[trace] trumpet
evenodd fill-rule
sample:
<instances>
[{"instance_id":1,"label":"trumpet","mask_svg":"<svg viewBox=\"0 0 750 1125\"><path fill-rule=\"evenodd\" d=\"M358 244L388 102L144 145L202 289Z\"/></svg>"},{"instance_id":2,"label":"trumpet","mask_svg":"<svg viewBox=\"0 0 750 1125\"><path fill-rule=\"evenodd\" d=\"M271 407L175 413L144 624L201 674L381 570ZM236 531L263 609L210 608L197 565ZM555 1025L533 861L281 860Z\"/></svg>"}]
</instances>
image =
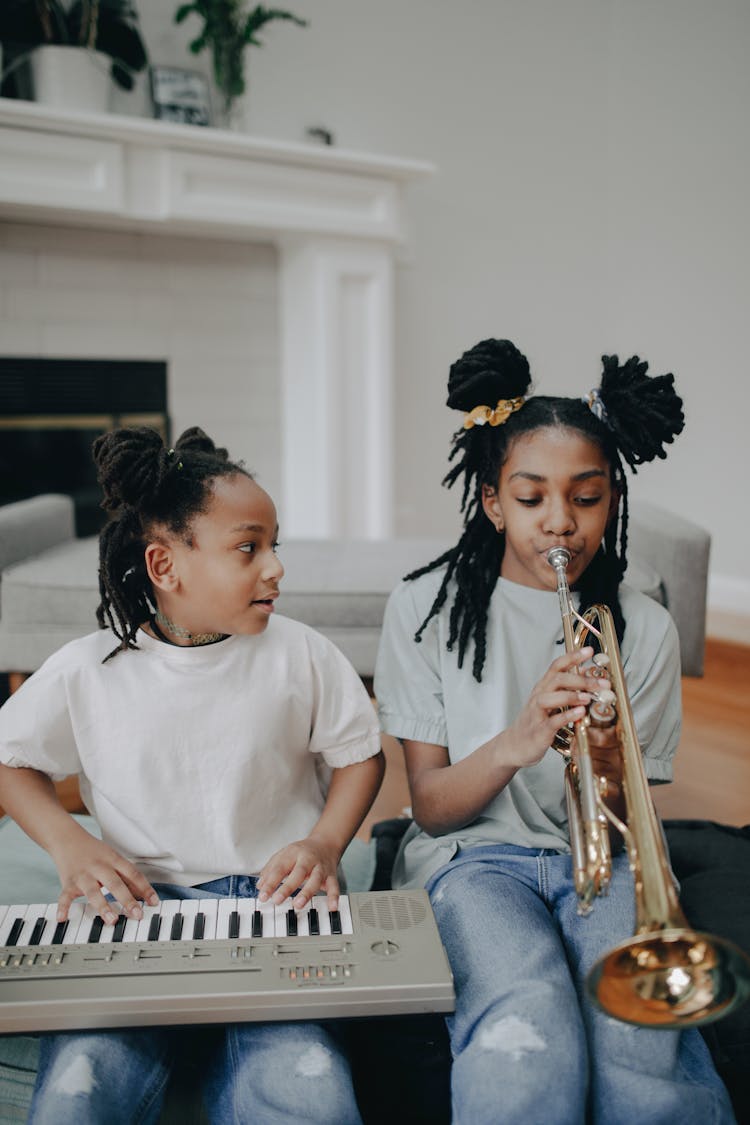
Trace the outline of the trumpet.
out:
<instances>
[{"instance_id":1,"label":"trumpet","mask_svg":"<svg viewBox=\"0 0 750 1125\"><path fill-rule=\"evenodd\" d=\"M680 906L660 823L652 802L628 696L612 613L606 605L595 605L580 616L573 606L566 574L571 555L564 547L551 548L546 557L555 571L567 653L582 648L590 632L597 640L594 674L610 679L612 692L598 692L584 716L559 733L554 746L566 757L565 786L575 887L582 916L590 912L597 897L606 893L612 876L608 823L612 823L623 837L635 883L636 921L635 934L603 955L590 971L585 985L590 998L609 1015L632 1024L663 1028L677 1028L708 1023L728 1015L750 997L750 959L736 944L719 936L692 930ZM594 774L587 730L594 725L615 725L622 759L623 788L627 813L625 824L610 810L603 799L606 783Z\"/></svg>"}]
</instances>

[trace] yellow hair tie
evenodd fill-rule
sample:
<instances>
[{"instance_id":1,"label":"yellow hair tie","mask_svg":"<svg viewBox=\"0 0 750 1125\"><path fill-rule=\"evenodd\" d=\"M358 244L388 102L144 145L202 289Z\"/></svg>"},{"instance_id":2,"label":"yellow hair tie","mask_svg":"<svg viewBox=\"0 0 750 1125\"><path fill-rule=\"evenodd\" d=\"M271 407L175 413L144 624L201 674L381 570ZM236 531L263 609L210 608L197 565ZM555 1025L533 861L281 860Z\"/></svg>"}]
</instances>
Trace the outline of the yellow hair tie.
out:
<instances>
[{"instance_id":1,"label":"yellow hair tie","mask_svg":"<svg viewBox=\"0 0 750 1125\"><path fill-rule=\"evenodd\" d=\"M465 416L463 425L465 429L469 429L476 425L488 424L493 427L505 423L512 413L519 410L525 400L523 396L510 399L500 399L494 409L483 405L477 406Z\"/></svg>"}]
</instances>

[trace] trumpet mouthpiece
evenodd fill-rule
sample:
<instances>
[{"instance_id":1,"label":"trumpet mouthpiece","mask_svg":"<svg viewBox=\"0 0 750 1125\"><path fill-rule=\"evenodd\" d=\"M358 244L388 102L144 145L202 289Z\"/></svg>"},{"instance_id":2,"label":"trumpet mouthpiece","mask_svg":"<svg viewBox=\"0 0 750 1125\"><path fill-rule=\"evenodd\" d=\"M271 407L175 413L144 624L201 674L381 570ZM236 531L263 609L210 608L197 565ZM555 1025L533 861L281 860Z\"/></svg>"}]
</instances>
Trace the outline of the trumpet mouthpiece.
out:
<instances>
[{"instance_id":1,"label":"trumpet mouthpiece","mask_svg":"<svg viewBox=\"0 0 750 1125\"><path fill-rule=\"evenodd\" d=\"M565 547L553 547L546 553L546 558L551 567L557 569L567 567L571 559L571 553Z\"/></svg>"}]
</instances>

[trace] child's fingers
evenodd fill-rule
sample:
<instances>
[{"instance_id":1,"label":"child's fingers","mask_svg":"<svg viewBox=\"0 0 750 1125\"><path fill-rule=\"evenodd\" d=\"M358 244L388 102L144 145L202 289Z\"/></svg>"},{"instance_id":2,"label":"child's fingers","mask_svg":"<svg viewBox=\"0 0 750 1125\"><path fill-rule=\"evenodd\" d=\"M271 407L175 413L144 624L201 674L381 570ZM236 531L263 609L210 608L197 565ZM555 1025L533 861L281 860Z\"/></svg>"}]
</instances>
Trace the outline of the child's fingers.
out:
<instances>
[{"instance_id":1,"label":"child's fingers","mask_svg":"<svg viewBox=\"0 0 750 1125\"><path fill-rule=\"evenodd\" d=\"M339 901L340 889L337 877L334 873L326 878L324 886L327 898L327 903L328 909L332 911L338 909Z\"/></svg>"},{"instance_id":2,"label":"child's fingers","mask_svg":"<svg viewBox=\"0 0 750 1125\"><path fill-rule=\"evenodd\" d=\"M315 867L311 871L308 863L298 860L292 869L281 881L270 898L276 905L280 905L299 888L306 887L309 882L314 882ZM315 893L321 883L318 879L318 884L311 893Z\"/></svg>"},{"instance_id":3,"label":"child's fingers","mask_svg":"<svg viewBox=\"0 0 750 1125\"><path fill-rule=\"evenodd\" d=\"M122 907L122 912L129 917L139 920L143 918L142 904L134 896L127 882L115 872L105 885L118 904ZM150 905L156 904L150 901Z\"/></svg>"},{"instance_id":4,"label":"child's fingers","mask_svg":"<svg viewBox=\"0 0 750 1125\"><path fill-rule=\"evenodd\" d=\"M307 874L307 866L301 864L286 850L272 858L262 870L256 884L261 901L266 901L270 898L274 903L279 904L299 887Z\"/></svg>"},{"instance_id":5,"label":"child's fingers","mask_svg":"<svg viewBox=\"0 0 750 1125\"><path fill-rule=\"evenodd\" d=\"M159 896L146 877L133 865L128 863L120 872L123 882L127 886L128 896L128 904L118 897L127 914L134 904L139 908L143 902L153 906L159 904ZM114 889L110 888L114 894Z\"/></svg>"},{"instance_id":6,"label":"child's fingers","mask_svg":"<svg viewBox=\"0 0 750 1125\"><path fill-rule=\"evenodd\" d=\"M559 672L577 668L591 659L594 654L594 648L589 646L572 652L565 652L554 660L550 666L550 671Z\"/></svg>"},{"instance_id":7,"label":"child's fingers","mask_svg":"<svg viewBox=\"0 0 750 1125\"><path fill-rule=\"evenodd\" d=\"M257 890L262 901L266 901L272 892L280 883L289 869L289 864L283 862L281 854L277 854L272 857L261 870L256 881Z\"/></svg>"},{"instance_id":8,"label":"child's fingers","mask_svg":"<svg viewBox=\"0 0 750 1125\"><path fill-rule=\"evenodd\" d=\"M82 892L77 888L65 886L58 898L58 903L56 917L56 921L62 922L67 920L70 906L74 900L80 896Z\"/></svg>"},{"instance_id":9,"label":"child's fingers","mask_svg":"<svg viewBox=\"0 0 750 1125\"><path fill-rule=\"evenodd\" d=\"M538 701L540 708L552 717L560 717L556 714L561 711L576 708L584 709L591 701L591 693L579 690L567 690L559 689L539 696Z\"/></svg>"},{"instance_id":10,"label":"child's fingers","mask_svg":"<svg viewBox=\"0 0 750 1125\"><path fill-rule=\"evenodd\" d=\"M584 717L587 709L583 706L575 706L568 709L565 709L549 717L549 721L552 731L552 737L560 729Z\"/></svg>"},{"instance_id":11,"label":"child's fingers","mask_svg":"<svg viewBox=\"0 0 750 1125\"><path fill-rule=\"evenodd\" d=\"M57 922L66 920L71 902L82 895L86 897L88 903L95 912L100 915L106 924L114 924L117 920L117 914L112 905L106 898L102 891L102 885L92 877L83 877L78 880L78 886L69 885L64 888L58 899Z\"/></svg>"}]
</instances>

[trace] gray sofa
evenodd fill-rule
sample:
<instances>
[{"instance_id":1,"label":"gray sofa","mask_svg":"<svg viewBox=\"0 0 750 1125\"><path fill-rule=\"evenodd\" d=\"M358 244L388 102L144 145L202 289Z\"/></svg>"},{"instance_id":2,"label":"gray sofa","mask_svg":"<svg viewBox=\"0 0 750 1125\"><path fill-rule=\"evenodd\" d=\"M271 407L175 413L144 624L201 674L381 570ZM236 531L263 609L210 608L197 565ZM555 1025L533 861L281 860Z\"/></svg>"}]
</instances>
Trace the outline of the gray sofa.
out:
<instances>
[{"instance_id":1,"label":"gray sofa","mask_svg":"<svg viewBox=\"0 0 750 1125\"><path fill-rule=\"evenodd\" d=\"M61 645L96 628L95 612L98 601L96 538L75 539L72 502L68 496L48 494L0 507L0 672L31 673ZM445 540L399 539L376 541L285 540L280 553L285 569L279 611L319 629L338 645L365 679L372 677L383 610L389 593L405 573L435 557L449 545ZM708 563L710 538L702 528L652 505L638 503L631 512L628 582L666 605L675 619L680 637L683 674L702 675Z\"/></svg>"}]
</instances>

